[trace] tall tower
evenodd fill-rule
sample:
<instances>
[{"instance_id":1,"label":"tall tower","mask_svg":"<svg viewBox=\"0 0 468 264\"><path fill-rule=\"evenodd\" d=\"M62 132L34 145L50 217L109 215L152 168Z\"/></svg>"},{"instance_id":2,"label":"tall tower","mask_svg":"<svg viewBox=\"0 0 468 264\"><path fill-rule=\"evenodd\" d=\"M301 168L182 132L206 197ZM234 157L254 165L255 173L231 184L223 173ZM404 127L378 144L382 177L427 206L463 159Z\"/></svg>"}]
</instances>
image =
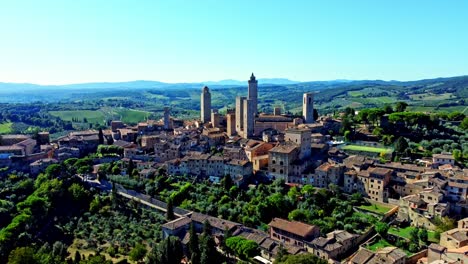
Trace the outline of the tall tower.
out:
<instances>
[{"instance_id":1,"label":"tall tower","mask_svg":"<svg viewBox=\"0 0 468 264\"><path fill-rule=\"evenodd\" d=\"M164 115L163 119L164 125L164 129L171 129L170 111L170 107L164 107Z\"/></svg>"},{"instance_id":2,"label":"tall tower","mask_svg":"<svg viewBox=\"0 0 468 264\"><path fill-rule=\"evenodd\" d=\"M243 137L246 138L252 137L254 133L255 115L254 106L254 101L250 99L246 99L244 100L243 101L243 108L244 106L243 112L244 116L243 121L244 122L243 127Z\"/></svg>"},{"instance_id":3,"label":"tall tower","mask_svg":"<svg viewBox=\"0 0 468 264\"><path fill-rule=\"evenodd\" d=\"M243 97L239 96L237 97L236 98L235 118L235 129L238 134L241 135L242 133L244 122L243 120L244 116L244 106L243 106L245 98L247 97Z\"/></svg>"},{"instance_id":4,"label":"tall tower","mask_svg":"<svg viewBox=\"0 0 468 264\"><path fill-rule=\"evenodd\" d=\"M211 117L210 115L211 113L211 94L208 87L206 86L204 86L203 90L202 88L201 99L201 119L202 123L206 123L210 121Z\"/></svg>"},{"instance_id":5,"label":"tall tower","mask_svg":"<svg viewBox=\"0 0 468 264\"><path fill-rule=\"evenodd\" d=\"M228 136L233 136L236 132L236 117L235 110L233 109L227 109L226 120L227 126L226 131Z\"/></svg>"},{"instance_id":6,"label":"tall tower","mask_svg":"<svg viewBox=\"0 0 468 264\"><path fill-rule=\"evenodd\" d=\"M248 99L252 101L253 106L252 107L254 110L254 115L257 115L258 111L258 87L257 89L258 82L255 77L253 73L252 74L249 81L248 82Z\"/></svg>"},{"instance_id":7,"label":"tall tower","mask_svg":"<svg viewBox=\"0 0 468 264\"><path fill-rule=\"evenodd\" d=\"M313 93L304 93L303 98L303 114L304 122L305 124L314 123L315 121L313 117L313 101L314 97Z\"/></svg>"}]
</instances>

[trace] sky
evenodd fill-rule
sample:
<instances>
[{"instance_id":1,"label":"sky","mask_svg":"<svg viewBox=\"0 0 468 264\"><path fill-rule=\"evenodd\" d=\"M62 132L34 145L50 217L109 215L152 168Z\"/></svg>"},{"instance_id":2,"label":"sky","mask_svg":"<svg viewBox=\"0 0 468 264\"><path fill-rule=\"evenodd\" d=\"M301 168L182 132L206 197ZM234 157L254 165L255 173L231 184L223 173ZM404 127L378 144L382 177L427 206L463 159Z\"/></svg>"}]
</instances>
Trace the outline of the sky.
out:
<instances>
[{"instance_id":1,"label":"sky","mask_svg":"<svg viewBox=\"0 0 468 264\"><path fill-rule=\"evenodd\" d=\"M305 0L222 0L98 0L0 0L0 82L12 82L46 84L62 84L92 82L111 82L141 80L154 80L168 82L189 82L214 81L226 79L247 80L253 71L258 78L286 78L298 81L353 79L411 80L462 75L468 75L468 1L452 0L439 1L401 0L382 1L368 0L325 0L321 1Z\"/></svg>"}]
</instances>

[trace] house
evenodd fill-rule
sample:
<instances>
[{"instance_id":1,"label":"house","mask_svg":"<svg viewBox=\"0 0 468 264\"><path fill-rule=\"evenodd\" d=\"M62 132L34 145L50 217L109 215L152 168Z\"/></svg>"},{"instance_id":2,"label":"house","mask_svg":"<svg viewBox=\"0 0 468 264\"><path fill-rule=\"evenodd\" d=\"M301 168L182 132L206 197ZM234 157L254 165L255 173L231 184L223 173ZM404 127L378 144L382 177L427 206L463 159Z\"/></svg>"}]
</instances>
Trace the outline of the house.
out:
<instances>
[{"instance_id":1,"label":"house","mask_svg":"<svg viewBox=\"0 0 468 264\"><path fill-rule=\"evenodd\" d=\"M397 264L406 264L406 253L400 249L395 247L386 247L380 249L375 252L365 248L360 248L358 252L350 259L349 264L372 264L376 263Z\"/></svg>"},{"instance_id":2,"label":"house","mask_svg":"<svg viewBox=\"0 0 468 264\"><path fill-rule=\"evenodd\" d=\"M440 245L447 248L460 248L466 246L468 246L468 229L466 228L454 228L456 229L449 230L440 234Z\"/></svg>"},{"instance_id":3,"label":"house","mask_svg":"<svg viewBox=\"0 0 468 264\"><path fill-rule=\"evenodd\" d=\"M355 246L355 242L359 235L349 233L349 232L342 230L336 230L329 233L325 237L321 237L315 238L311 243L306 243L307 247L307 251L312 253L320 258L325 259L334 259L336 260L354 246Z\"/></svg>"},{"instance_id":4,"label":"house","mask_svg":"<svg viewBox=\"0 0 468 264\"><path fill-rule=\"evenodd\" d=\"M459 264L468 263L468 246L464 246L459 248L448 248L438 244L433 243L428 247L427 262L428 264L433 263L442 263Z\"/></svg>"},{"instance_id":5,"label":"house","mask_svg":"<svg viewBox=\"0 0 468 264\"><path fill-rule=\"evenodd\" d=\"M389 184L392 174L392 170L384 168L370 168L366 169L358 168L360 170L355 170L356 168L354 162L352 166L353 169L348 171L344 174L344 188L345 192L351 193L355 191L361 193L364 197L368 197L373 200L380 202L386 202L389 196L388 191L387 185Z\"/></svg>"},{"instance_id":6,"label":"house","mask_svg":"<svg viewBox=\"0 0 468 264\"><path fill-rule=\"evenodd\" d=\"M292 174L291 170L291 166L298 158L299 153L299 149L298 145L292 142L286 142L281 144L271 149L270 148L268 160L269 163L268 168L269 174L273 177L277 179L283 179L287 181L290 174Z\"/></svg>"},{"instance_id":7,"label":"house","mask_svg":"<svg viewBox=\"0 0 468 264\"><path fill-rule=\"evenodd\" d=\"M432 156L433 160L433 164L443 165L446 164L455 165L455 160L452 154L433 154Z\"/></svg>"},{"instance_id":8,"label":"house","mask_svg":"<svg viewBox=\"0 0 468 264\"><path fill-rule=\"evenodd\" d=\"M193 221L188 217L183 217L176 219L162 225L163 238L166 238L170 236L176 236L182 239L188 231L191 223Z\"/></svg>"},{"instance_id":9,"label":"house","mask_svg":"<svg viewBox=\"0 0 468 264\"><path fill-rule=\"evenodd\" d=\"M417 194L407 196L401 198L399 203L398 220L408 222L414 226L424 227L430 229L435 229L435 225L430 220L437 216L440 217L447 215L451 205L442 202L444 198L443 192L437 187L432 188L429 188Z\"/></svg>"},{"instance_id":10,"label":"house","mask_svg":"<svg viewBox=\"0 0 468 264\"><path fill-rule=\"evenodd\" d=\"M295 221L290 221L283 219L279 218L275 218L268 224L269 228L270 238L281 242L285 244L301 247L304 247L304 242L311 242L312 240L320 235L320 231L318 227L314 225L309 225L301 222Z\"/></svg>"},{"instance_id":11,"label":"house","mask_svg":"<svg viewBox=\"0 0 468 264\"><path fill-rule=\"evenodd\" d=\"M341 164L334 163L330 163L326 162L328 163L324 163L315 169L315 174L309 176L308 183L316 187L322 188L326 188L330 184L335 184L341 186L343 185L344 173L345 166Z\"/></svg>"}]
</instances>

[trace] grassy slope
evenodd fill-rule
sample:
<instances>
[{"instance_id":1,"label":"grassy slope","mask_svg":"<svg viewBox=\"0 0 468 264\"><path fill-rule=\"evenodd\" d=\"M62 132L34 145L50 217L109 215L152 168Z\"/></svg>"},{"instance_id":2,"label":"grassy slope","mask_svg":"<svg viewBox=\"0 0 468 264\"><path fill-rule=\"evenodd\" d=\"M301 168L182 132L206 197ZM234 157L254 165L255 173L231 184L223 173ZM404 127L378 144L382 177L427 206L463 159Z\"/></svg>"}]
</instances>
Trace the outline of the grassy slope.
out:
<instances>
[{"instance_id":1,"label":"grassy slope","mask_svg":"<svg viewBox=\"0 0 468 264\"><path fill-rule=\"evenodd\" d=\"M0 134L6 134L11 133L12 129L12 127L13 123L9 122L4 122L6 123L0 123Z\"/></svg>"},{"instance_id":2,"label":"grassy slope","mask_svg":"<svg viewBox=\"0 0 468 264\"><path fill-rule=\"evenodd\" d=\"M48 112L52 115L60 118L65 121L72 121L73 118L76 118L81 121L85 118L87 119L89 123L102 123L105 118L104 114L100 111L90 110L73 110L69 111L52 111Z\"/></svg>"},{"instance_id":3,"label":"grassy slope","mask_svg":"<svg viewBox=\"0 0 468 264\"><path fill-rule=\"evenodd\" d=\"M388 152L392 150L384 148L369 147L367 146L352 145L347 145L343 147L342 148L342 149L347 150L361 151L379 153L384 152Z\"/></svg>"}]
</instances>

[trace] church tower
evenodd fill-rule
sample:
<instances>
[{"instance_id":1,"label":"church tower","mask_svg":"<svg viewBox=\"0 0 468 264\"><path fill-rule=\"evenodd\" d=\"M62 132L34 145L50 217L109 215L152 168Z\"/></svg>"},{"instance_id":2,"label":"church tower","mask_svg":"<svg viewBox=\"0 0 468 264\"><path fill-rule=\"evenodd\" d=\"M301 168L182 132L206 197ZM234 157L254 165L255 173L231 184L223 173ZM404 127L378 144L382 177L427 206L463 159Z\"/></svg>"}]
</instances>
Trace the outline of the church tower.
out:
<instances>
[{"instance_id":1,"label":"church tower","mask_svg":"<svg viewBox=\"0 0 468 264\"><path fill-rule=\"evenodd\" d=\"M252 101L252 108L254 111L254 115L255 117L258 113L258 87L257 89L258 82L256 79L256 78L253 73L252 74L249 81L248 82L248 99Z\"/></svg>"},{"instance_id":2,"label":"church tower","mask_svg":"<svg viewBox=\"0 0 468 264\"><path fill-rule=\"evenodd\" d=\"M207 123L211 121L211 94L208 87L206 86L204 86L203 90L202 88L201 99L201 119L202 123Z\"/></svg>"},{"instance_id":3,"label":"church tower","mask_svg":"<svg viewBox=\"0 0 468 264\"><path fill-rule=\"evenodd\" d=\"M314 123L315 121L313 117L313 104L314 94L312 93L304 93L303 96L303 115L304 123L307 124Z\"/></svg>"}]
</instances>

